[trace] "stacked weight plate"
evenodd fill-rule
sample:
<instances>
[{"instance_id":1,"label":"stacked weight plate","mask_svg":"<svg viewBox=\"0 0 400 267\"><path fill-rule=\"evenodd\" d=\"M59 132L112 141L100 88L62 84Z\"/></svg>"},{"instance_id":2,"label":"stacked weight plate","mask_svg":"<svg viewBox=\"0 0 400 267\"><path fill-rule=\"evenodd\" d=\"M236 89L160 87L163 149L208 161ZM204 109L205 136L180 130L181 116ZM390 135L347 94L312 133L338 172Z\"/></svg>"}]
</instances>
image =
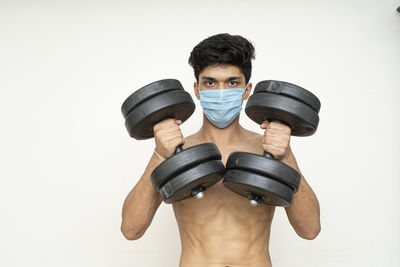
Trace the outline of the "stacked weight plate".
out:
<instances>
[{"instance_id":1,"label":"stacked weight plate","mask_svg":"<svg viewBox=\"0 0 400 267\"><path fill-rule=\"evenodd\" d=\"M229 155L226 168L227 170L224 179L224 185L229 189L249 199L251 204L255 205L262 204L266 204L276 206L289 206L293 198L293 194L297 192L300 186L301 176L295 169L276 160L267 153L260 155L244 152L235 152ZM320 109L320 102L317 97L305 89L291 83L269 80L257 84L253 94L248 101L245 110L247 115L254 121L261 125L264 121L273 121L282 123L287 125L291 128L293 136L307 136L312 135L316 131L319 121L318 113Z\"/></svg>"},{"instance_id":2,"label":"stacked weight plate","mask_svg":"<svg viewBox=\"0 0 400 267\"><path fill-rule=\"evenodd\" d=\"M184 89L179 81L174 79L165 79L147 85L134 92L124 102L121 108L122 113L125 119L125 125L130 136L138 140L148 139L154 137L153 126L157 123L168 118L174 118L183 122L187 120L191 116L195 109L195 105L190 95Z\"/></svg>"}]
</instances>

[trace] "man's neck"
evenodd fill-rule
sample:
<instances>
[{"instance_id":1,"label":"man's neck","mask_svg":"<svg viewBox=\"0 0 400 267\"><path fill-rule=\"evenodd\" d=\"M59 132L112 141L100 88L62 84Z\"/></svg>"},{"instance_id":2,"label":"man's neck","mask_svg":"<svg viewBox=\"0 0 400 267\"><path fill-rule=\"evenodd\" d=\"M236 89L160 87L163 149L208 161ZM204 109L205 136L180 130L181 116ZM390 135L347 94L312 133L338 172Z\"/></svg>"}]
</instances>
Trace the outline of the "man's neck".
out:
<instances>
[{"instance_id":1,"label":"man's neck","mask_svg":"<svg viewBox=\"0 0 400 267\"><path fill-rule=\"evenodd\" d=\"M217 144L226 143L231 143L241 139L242 135L244 134L245 130L239 123L239 116L235 118L235 120L227 127L222 129L218 128L211 123L203 113L203 124L198 133L199 137L206 140Z\"/></svg>"}]
</instances>

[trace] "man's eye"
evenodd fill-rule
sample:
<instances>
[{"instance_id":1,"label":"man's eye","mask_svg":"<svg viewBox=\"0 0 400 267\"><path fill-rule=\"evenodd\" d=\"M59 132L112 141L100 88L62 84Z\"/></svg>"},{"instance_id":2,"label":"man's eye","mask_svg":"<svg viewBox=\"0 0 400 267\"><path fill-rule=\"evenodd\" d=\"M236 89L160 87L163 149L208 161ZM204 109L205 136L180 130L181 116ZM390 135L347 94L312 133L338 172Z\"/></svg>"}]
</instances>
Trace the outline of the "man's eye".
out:
<instances>
[{"instance_id":1,"label":"man's eye","mask_svg":"<svg viewBox=\"0 0 400 267\"><path fill-rule=\"evenodd\" d=\"M206 84L208 86L213 86L214 84L214 82L212 81L207 81Z\"/></svg>"},{"instance_id":2,"label":"man's eye","mask_svg":"<svg viewBox=\"0 0 400 267\"><path fill-rule=\"evenodd\" d=\"M230 81L230 85L232 86L236 86L238 83L235 81Z\"/></svg>"}]
</instances>

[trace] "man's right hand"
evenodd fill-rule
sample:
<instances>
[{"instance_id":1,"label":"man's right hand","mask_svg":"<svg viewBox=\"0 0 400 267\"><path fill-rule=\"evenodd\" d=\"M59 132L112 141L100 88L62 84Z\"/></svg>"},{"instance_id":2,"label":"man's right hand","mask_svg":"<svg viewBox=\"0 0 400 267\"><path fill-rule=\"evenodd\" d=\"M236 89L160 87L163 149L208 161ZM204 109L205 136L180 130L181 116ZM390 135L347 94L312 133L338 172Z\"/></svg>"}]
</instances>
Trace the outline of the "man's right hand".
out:
<instances>
[{"instance_id":1,"label":"man's right hand","mask_svg":"<svg viewBox=\"0 0 400 267\"><path fill-rule=\"evenodd\" d=\"M155 149L157 153L161 156L166 159L172 156L179 145L183 145L184 141L182 133L179 126L183 123L179 120L170 119L166 119L158 123L153 126L156 147Z\"/></svg>"}]
</instances>

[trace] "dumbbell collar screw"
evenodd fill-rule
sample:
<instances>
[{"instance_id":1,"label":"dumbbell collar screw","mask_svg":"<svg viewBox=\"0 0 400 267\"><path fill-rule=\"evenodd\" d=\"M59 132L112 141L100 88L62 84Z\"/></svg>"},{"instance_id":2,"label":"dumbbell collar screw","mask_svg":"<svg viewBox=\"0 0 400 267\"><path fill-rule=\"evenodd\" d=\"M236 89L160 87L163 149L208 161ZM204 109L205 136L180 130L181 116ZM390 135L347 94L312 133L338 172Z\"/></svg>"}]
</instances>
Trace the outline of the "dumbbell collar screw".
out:
<instances>
[{"instance_id":1,"label":"dumbbell collar screw","mask_svg":"<svg viewBox=\"0 0 400 267\"><path fill-rule=\"evenodd\" d=\"M249 199L249 204L254 207L257 207L259 204L256 200L252 199L250 201Z\"/></svg>"},{"instance_id":2,"label":"dumbbell collar screw","mask_svg":"<svg viewBox=\"0 0 400 267\"><path fill-rule=\"evenodd\" d=\"M204 192L201 191L195 195L195 198L198 200L202 199L204 196Z\"/></svg>"}]
</instances>

